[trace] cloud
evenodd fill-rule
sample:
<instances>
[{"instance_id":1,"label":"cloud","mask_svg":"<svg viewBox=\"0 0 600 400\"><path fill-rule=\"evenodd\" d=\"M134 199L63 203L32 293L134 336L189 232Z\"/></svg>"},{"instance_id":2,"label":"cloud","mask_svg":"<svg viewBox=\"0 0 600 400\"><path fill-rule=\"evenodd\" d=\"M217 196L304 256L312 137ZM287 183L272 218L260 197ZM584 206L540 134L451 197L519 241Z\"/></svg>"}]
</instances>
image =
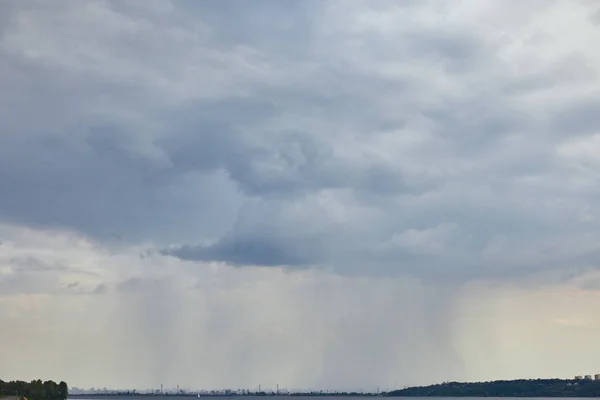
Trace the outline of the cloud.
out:
<instances>
[{"instance_id":1,"label":"cloud","mask_svg":"<svg viewBox=\"0 0 600 400\"><path fill-rule=\"evenodd\" d=\"M172 250L162 250L163 254L171 255L186 260L225 261L234 264L248 265L249 264L267 266L285 266L306 265L310 265L310 260L306 259L304 253L303 249L286 249L287 243L276 238L259 238L252 236L250 237L242 237L226 238L222 239L217 243L211 246L185 246Z\"/></svg>"},{"instance_id":2,"label":"cloud","mask_svg":"<svg viewBox=\"0 0 600 400\"><path fill-rule=\"evenodd\" d=\"M154 243L166 253L186 259L226 261L238 265L333 265L339 272L377 269L386 274L437 270L445 264L467 279L477 264L495 272L483 254L497 238L518 236L519 243L539 241L539 236L583 234L592 222L564 225L574 210L592 206L593 190L575 186L589 181L591 172L568 167L580 152L564 140L576 133L579 143L594 134L595 74L584 74L597 60L581 46L566 47L584 37L595 37L589 18L592 12L582 3L567 12L571 19L581 19L580 28L559 39L548 28L562 10L562 3L525 8L517 21L505 7L490 4L473 6L473 16L432 2L399 7L386 1L373 5L357 1L350 5L302 3L295 14L272 3L231 16L220 5L159 2L155 4L98 2L83 5L67 1L54 8L18 7L19 18L3 25L4 109L19 110L3 119L1 182L13 189L0 200L0 215L7 222L32 226L67 228L113 243ZM456 227L453 247L437 248L439 261L419 259L425 265L416 269L409 251L377 252L388 243L434 229L442 223ZM370 216L338 221L327 214L358 208ZM263 203L263 219L240 222L255 202ZM75 38L70 32L83 30L84 24L110 26L103 35L90 28ZM303 221L285 214L297 207L308 210ZM267 30L260 21L276 14L282 18ZM540 266L547 260L531 261L523 255L520 263ZM50 21L61 22L62 29L45 30ZM525 62L536 70L535 75L520 71ZM325 208L321 203L323 196L335 200ZM197 22L190 20L190 13L202 16ZM526 23L539 20L538 29ZM500 269L503 255L496 254Z\"/></svg>"},{"instance_id":3,"label":"cloud","mask_svg":"<svg viewBox=\"0 0 600 400\"><path fill-rule=\"evenodd\" d=\"M521 372L549 370L515 340L523 332L504 328L511 339L504 341L493 331L505 321L527 322L526 317L508 315L520 306L500 306L471 288L485 282L507 299L515 293L531 302L534 314L545 308L528 295L550 285L574 286L593 293L599 258L597 169L599 74L597 8L588 2L534 1L510 6L496 2L310 0L289 4L268 0L252 5L236 1L58 1L52 4L11 0L0 3L0 284L0 310L14 309L39 319L31 338L82 326L68 320L56 328L50 304L88 321L92 312L98 317L86 325L85 340L102 340L102 372L119 360L106 349L119 348L132 360L140 356L149 366L135 381L148 385L197 366L199 357L211 360L204 383L232 384L223 373L237 366L235 377L250 386L270 371L279 371L278 380L300 385L348 385L364 372L359 366L380 364L365 381L384 375L391 386L395 372L407 382L421 382L436 359L436 378L474 376L486 367L476 356L488 339L496 342L494 372L503 373L504 354L524 354ZM470 335L456 325L461 318L469 321L471 301L502 309L507 315ZM539 326L552 327L554 320L590 320L586 315L544 317ZM398 361L404 353L410 360L427 353L414 371ZM153 355L148 351L181 341L181 347ZM595 328L591 322L573 338L588 337ZM124 331L105 340L99 335L125 325ZM285 366L277 354L299 360L297 365ZM302 343L315 351L305 355L292 343ZM371 338L373 325L380 327L380 341ZM5 310L1 317L11 321L19 316ZM277 351L263 355L270 339ZM107 380L121 384L125 377L112 375ZM64 362L81 362L73 352ZM478 309L474 315L488 315L490 310ZM21 366L17 372L38 373Z\"/></svg>"},{"instance_id":4,"label":"cloud","mask_svg":"<svg viewBox=\"0 0 600 400\"><path fill-rule=\"evenodd\" d=\"M435 285L404 277L389 278L339 275L331 271L307 269L292 273L282 268L231 268L223 264L202 262L200 266L157 255L144 259L137 258L138 248L121 249L118 255L108 253L102 243L82 240L77 234L57 231L47 232L2 227L2 231L12 230L9 257L21 252L44 254L48 260L60 260L75 271L60 278L56 291L7 291L0 274L0 347L7 363L0 363L0 370L7 379L62 376L74 387L156 387L159 381L167 388L177 386L195 388L230 387L252 388L260 381L264 387L311 388L383 389L448 380L471 380L545 376L570 376L573 369L594 370L590 357L600 350L590 345L598 334L597 302L598 291L579 289L598 277L585 273L572 282L542 288L472 283L465 285ZM541 357L554 344L557 355ZM548 357L568 360L562 363L547 363ZM79 366L91 358L97 361L85 369ZM39 363L28 362L33 356L41 358Z\"/></svg>"},{"instance_id":5,"label":"cloud","mask_svg":"<svg viewBox=\"0 0 600 400\"><path fill-rule=\"evenodd\" d=\"M12 272L40 272L61 271L65 271L68 269L66 266L58 264L50 265L39 259L32 257L17 257L9 260L9 264L12 268Z\"/></svg>"}]
</instances>

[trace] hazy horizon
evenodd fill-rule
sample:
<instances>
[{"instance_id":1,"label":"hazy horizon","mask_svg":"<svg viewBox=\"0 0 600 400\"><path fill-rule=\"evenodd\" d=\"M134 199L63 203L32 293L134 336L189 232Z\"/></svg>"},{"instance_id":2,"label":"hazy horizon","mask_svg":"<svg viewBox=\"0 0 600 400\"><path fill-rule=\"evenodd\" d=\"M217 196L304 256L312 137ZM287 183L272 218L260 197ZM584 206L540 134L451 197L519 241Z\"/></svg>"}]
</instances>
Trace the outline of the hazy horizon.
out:
<instances>
[{"instance_id":1,"label":"hazy horizon","mask_svg":"<svg viewBox=\"0 0 600 400\"><path fill-rule=\"evenodd\" d=\"M151 387L159 383L199 388L254 387L266 379L283 387L349 390L402 387L440 382L571 376L600 373L600 50L600 3L587 0L520 1L260 0L0 0L0 379L61 379L76 387Z\"/></svg>"},{"instance_id":2,"label":"hazy horizon","mask_svg":"<svg viewBox=\"0 0 600 400\"><path fill-rule=\"evenodd\" d=\"M216 394L228 391L234 392L245 391L249 391L247 395L252 396L256 393L263 392L267 393L271 396L280 396L284 397L291 393L329 393L333 396L337 393L350 393L375 394L388 392L403 389L410 386L404 386L384 388L376 387L366 389L362 388L346 390L342 389L323 389L314 387L310 388L290 388L274 386L272 387L260 385L252 387L244 387L236 386L216 388L195 388L174 386L158 385L148 388L118 388L96 387L85 388L77 387L71 387L72 391L69 395L83 396L94 394L95 399L104 396L108 398L115 396L109 393L128 392L136 391L138 396L146 396L150 397L163 396L175 396L179 395L186 396L195 395L201 392L203 397L210 397L212 393L216 397L223 397ZM537 377L535 378L516 378L513 380L525 380L529 379L538 380L551 380L555 379L571 381L575 381L574 377ZM446 381L441 382L434 382L415 386L428 386L449 383ZM593 374L589 380L581 376L580 380L588 380L598 381ZM490 381L476 381L472 382L460 381L455 381L465 383L482 383Z\"/></svg>"}]
</instances>

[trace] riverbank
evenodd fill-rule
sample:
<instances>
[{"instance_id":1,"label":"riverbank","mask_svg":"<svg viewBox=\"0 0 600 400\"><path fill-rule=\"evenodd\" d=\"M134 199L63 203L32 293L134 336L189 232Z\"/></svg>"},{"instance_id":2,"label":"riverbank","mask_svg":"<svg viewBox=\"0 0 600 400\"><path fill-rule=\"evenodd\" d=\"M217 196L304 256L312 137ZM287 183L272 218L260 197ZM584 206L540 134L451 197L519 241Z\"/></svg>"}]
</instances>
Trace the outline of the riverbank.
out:
<instances>
[{"instance_id":1,"label":"riverbank","mask_svg":"<svg viewBox=\"0 0 600 400\"><path fill-rule=\"evenodd\" d=\"M522 379L520 380L510 380L483 382L451 382L429 386L413 387L388 392L385 396L396 397L539 397L600 397L600 381L588 380L537 379L528 380Z\"/></svg>"}]
</instances>

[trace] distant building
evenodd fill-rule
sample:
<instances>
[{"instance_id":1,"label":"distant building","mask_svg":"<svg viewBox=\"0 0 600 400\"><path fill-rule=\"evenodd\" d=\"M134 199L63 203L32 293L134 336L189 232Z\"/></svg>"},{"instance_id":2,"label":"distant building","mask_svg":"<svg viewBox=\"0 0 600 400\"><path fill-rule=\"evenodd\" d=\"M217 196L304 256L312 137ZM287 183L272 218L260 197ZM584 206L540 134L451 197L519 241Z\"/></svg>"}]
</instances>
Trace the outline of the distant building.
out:
<instances>
[{"instance_id":1,"label":"distant building","mask_svg":"<svg viewBox=\"0 0 600 400\"><path fill-rule=\"evenodd\" d=\"M596 374L594 377L594 378L596 381L600 381L600 374Z\"/></svg>"},{"instance_id":2,"label":"distant building","mask_svg":"<svg viewBox=\"0 0 600 400\"><path fill-rule=\"evenodd\" d=\"M588 380L592 380L592 376L590 375L585 375L585 379Z\"/></svg>"},{"instance_id":3,"label":"distant building","mask_svg":"<svg viewBox=\"0 0 600 400\"><path fill-rule=\"evenodd\" d=\"M578 375L573 378L576 380L582 380L583 378L583 376L579 375Z\"/></svg>"}]
</instances>

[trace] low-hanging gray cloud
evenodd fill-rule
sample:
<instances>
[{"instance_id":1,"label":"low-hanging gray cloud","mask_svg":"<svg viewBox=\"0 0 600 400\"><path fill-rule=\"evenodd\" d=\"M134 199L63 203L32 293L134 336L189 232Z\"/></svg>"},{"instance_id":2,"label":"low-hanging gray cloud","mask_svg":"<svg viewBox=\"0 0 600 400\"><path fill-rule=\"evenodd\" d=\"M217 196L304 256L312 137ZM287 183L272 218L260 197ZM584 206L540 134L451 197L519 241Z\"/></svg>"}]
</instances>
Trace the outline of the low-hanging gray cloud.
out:
<instances>
[{"instance_id":1,"label":"low-hanging gray cloud","mask_svg":"<svg viewBox=\"0 0 600 400\"><path fill-rule=\"evenodd\" d=\"M161 252L184 260L219 261L239 265L331 268L339 273L390 275L408 273L427 279L466 281L475 278L503 278L567 267L594 267L597 263L597 159L584 151L598 133L599 60L592 49L600 39L594 17L598 12L587 2L577 2L565 12L566 2L531 2L517 6L486 2L455 5L445 2L355 1L306 1L284 6L279 2L169 2L63 1L50 5L34 2L4 1L0 7L0 183L0 222L27 226L70 229L114 245L150 243ZM558 15L567 12L577 28L568 32L552 29Z\"/></svg>"}]
</instances>

